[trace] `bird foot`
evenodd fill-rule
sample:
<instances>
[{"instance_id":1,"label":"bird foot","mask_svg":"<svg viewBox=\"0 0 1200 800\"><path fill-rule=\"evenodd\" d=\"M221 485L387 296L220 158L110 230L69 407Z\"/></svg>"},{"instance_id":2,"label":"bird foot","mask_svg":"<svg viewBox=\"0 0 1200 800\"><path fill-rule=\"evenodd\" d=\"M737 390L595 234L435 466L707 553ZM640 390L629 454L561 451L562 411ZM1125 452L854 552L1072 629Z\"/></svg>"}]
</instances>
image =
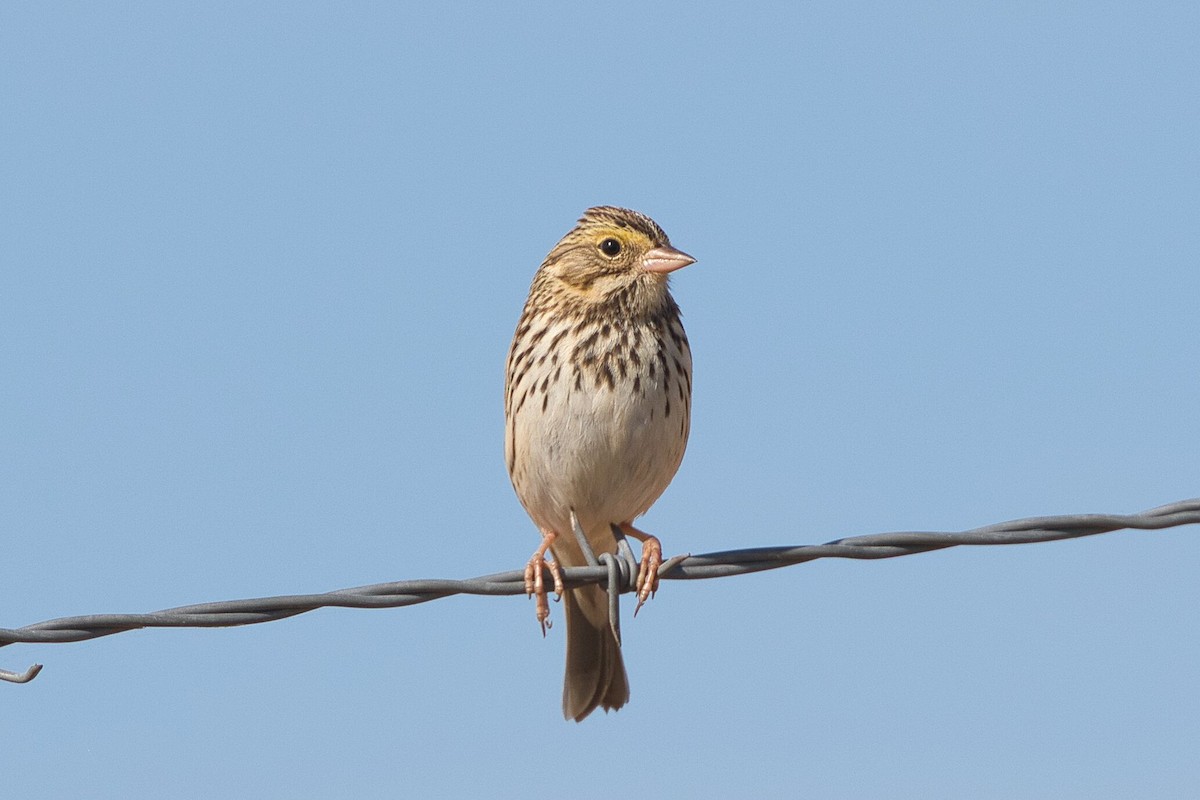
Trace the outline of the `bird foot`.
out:
<instances>
[{"instance_id":1,"label":"bird foot","mask_svg":"<svg viewBox=\"0 0 1200 800\"><path fill-rule=\"evenodd\" d=\"M662 563L662 550L660 541L654 537L650 537L642 544L642 553L636 585L638 601L634 614L635 616L645 602L656 595L659 584L658 570Z\"/></svg>"},{"instance_id":2,"label":"bird foot","mask_svg":"<svg viewBox=\"0 0 1200 800\"><path fill-rule=\"evenodd\" d=\"M620 526L625 533L641 542L641 557L635 587L638 602L634 613L635 617L646 601L654 597L659 585L658 571L662 563L662 546L658 538L645 533L627 523Z\"/></svg>"},{"instance_id":3,"label":"bird foot","mask_svg":"<svg viewBox=\"0 0 1200 800\"><path fill-rule=\"evenodd\" d=\"M549 572L552 579L552 587L557 600L561 598L564 591L564 585L560 567L555 561L545 559L545 554L554 537L553 533L545 534L542 544L527 563L524 572L524 582L526 594L536 598L535 614L544 636L553 623L549 619L548 589L545 579L545 573Z\"/></svg>"}]
</instances>

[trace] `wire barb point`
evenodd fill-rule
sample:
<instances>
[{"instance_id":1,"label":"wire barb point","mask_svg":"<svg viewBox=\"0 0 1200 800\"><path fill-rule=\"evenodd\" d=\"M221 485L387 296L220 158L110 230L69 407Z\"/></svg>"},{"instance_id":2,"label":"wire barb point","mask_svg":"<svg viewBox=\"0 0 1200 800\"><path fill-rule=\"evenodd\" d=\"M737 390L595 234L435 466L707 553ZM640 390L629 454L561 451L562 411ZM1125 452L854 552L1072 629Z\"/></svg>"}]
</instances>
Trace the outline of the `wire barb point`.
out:
<instances>
[{"instance_id":1,"label":"wire barb point","mask_svg":"<svg viewBox=\"0 0 1200 800\"><path fill-rule=\"evenodd\" d=\"M13 672L6 670L0 669L0 680L17 684L22 684L30 682L39 674L43 667L43 664L34 664L21 673Z\"/></svg>"}]
</instances>

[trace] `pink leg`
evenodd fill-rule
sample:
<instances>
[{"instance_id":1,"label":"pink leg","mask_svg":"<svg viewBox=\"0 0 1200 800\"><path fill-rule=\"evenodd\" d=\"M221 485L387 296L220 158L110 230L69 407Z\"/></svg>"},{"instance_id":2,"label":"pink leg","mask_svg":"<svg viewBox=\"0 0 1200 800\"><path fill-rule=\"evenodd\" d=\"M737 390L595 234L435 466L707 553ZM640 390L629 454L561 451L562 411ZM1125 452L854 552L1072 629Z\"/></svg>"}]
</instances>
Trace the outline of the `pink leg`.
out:
<instances>
[{"instance_id":1,"label":"pink leg","mask_svg":"<svg viewBox=\"0 0 1200 800\"><path fill-rule=\"evenodd\" d=\"M543 574L548 570L553 578L553 590L557 598L561 598L564 591L564 587L560 568L556 561L546 559L545 556L557 535L555 532L543 530L541 543L525 567L524 582L527 596L536 596L536 615L544 637L551 624L549 617L548 593Z\"/></svg>"},{"instance_id":2,"label":"pink leg","mask_svg":"<svg viewBox=\"0 0 1200 800\"><path fill-rule=\"evenodd\" d=\"M628 521L619 526L625 534L639 540L642 544L642 554L636 584L636 591L638 599L635 615L642 605L656 593L659 584L658 570L662 562L662 549L660 541L655 537L637 529Z\"/></svg>"}]
</instances>

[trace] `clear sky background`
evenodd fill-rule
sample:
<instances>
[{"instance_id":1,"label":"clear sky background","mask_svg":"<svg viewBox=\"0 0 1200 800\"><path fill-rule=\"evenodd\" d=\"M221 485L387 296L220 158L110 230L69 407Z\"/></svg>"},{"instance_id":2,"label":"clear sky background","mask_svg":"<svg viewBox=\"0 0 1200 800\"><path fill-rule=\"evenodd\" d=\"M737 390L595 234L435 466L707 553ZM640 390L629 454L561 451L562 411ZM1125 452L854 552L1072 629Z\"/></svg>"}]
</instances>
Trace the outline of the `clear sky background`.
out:
<instances>
[{"instance_id":1,"label":"clear sky background","mask_svg":"<svg viewBox=\"0 0 1200 800\"><path fill-rule=\"evenodd\" d=\"M504 473L501 393L504 356L534 269L588 205L621 204L649 213L698 262L673 280L696 359L692 441L676 481L643 521L671 553L802 543L891 530L955 530L1033 514L1137 511L1200 494L1200 10L1195 3L875 3L511 5L130 3L4 4L0 31L0 625L426 577L464 578L520 567L539 541ZM697 796L1191 798L1200 782L1200 529L1192 527L1039 545L950 550L875 563L823 561L751 577L669 584L624 630L632 703L578 725L561 720L562 628L542 640L527 598L456 598L390 611L331 610L241 629L138 631L84 643L2 648L0 668L47 665L33 684L0 687L3 795L17 798L463 796Z\"/></svg>"}]
</instances>

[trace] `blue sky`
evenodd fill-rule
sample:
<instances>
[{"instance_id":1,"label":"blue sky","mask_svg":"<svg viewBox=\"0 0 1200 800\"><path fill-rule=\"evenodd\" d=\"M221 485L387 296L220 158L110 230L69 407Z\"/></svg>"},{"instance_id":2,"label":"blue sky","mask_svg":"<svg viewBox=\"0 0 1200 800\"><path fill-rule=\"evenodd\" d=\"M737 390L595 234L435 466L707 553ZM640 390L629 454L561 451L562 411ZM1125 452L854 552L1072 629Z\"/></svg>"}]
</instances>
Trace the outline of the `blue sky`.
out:
<instances>
[{"instance_id":1,"label":"blue sky","mask_svg":"<svg viewBox=\"0 0 1200 800\"><path fill-rule=\"evenodd\" d=\"M0 17L0 531L0 625L425 577L467 577L520 567L538 541L504 474L501 385L504 355L534 269L586 206L609 202L650 213L697 262L674 279L696 361L692 440L680 474L643 522L671 553L802 543L891 530L955 530L1033 514L1136 511L1200 494L1200 104L1200 11L1191 3L525 5L475 9L394 4L127 3L6 5ZM456 598L388 612L332 610L241 629L141 631L78 644L4 647L0 667L47 666L33 684L0 687L5 788L13 797L331 797L378 793L606 796L614 782L649 796L992 797L1187 797L1200 781L1199 531L1195 527L1008 548L959 549L875 563L824 561L748 577L670 584L623 630L632 704L578 725L561 720L562 629L542 639L526 598Z\"/></svg>"}]
</instances>

